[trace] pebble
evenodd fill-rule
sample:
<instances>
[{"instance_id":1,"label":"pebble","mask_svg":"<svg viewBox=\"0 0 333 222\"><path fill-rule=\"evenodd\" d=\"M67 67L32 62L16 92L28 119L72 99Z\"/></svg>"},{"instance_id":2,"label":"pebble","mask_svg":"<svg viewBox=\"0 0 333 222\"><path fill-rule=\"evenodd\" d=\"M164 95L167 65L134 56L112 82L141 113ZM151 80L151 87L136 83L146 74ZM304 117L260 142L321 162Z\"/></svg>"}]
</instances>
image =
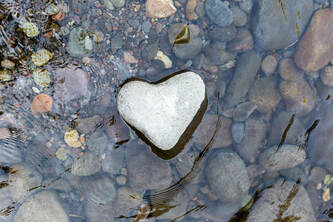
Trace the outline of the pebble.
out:
<instances>
[{"instance_id":1,"label":"pebble","mask_svg":"<svg viewBox=\"0 0 333 222\"><path fill-rule=\"evenodd\" d=\"M78 130L72 129L70 130L65 132L64 137L64 139L67 145L71 146L69 147L77 148L81 146L82 145L80 141L79 140L79 135L77 131Z\"/></svg>"},{"instance_id":2,"label":"pebble","mask_svg":"<svg viewBox=\"0 0 333 222\"><path fill-rule=\"evenodd\" d=\"M279 72L281 77L285 80L291 80L295 81L303 78L303 73L299 70L298 70L293 61L291 58L286 58L282 60L281 61L279 67Z\"/></svg>"},{"instance_id":3,"label":"pebble","mask_svg":"<svg viewBox=\"0 0 333 222\"><path fill-rule=\"evenodd\" d=\"M258 80L257 79L249 92L249 100L257 106L257 110L260 112L266 113L274 110L275 108L279 103L281 98L277 89L277 85L278 83L277 78L273 77L265 77L267 78L262 78Z\"/></svg>"},{"instance_id":4,"label":"pebble","mask_svg":"<svg viewBox=\"0 0 333 222\"><path fill-rule=\"evenodd\" d=\"M15 67L15 63L7 59L1 61L1 66L6 69L14 69Z\"/></svg>"},{"instance_id":5,"label":"pebble","mask_svg":"<svg viewBox=\"0 0 333 222\"><path fill-rule=\"evenodd\" d=\"M87 94L88 92L88 88L89 78L87 73L81 69L73 66L69 66L69 67L62 68L58 68L55 72L54 85L55 90L54 97L56 99L58 99L63 102L68 102L74 99L76 99Z\"/></svg>"},{"instance_id":6,"label":"pebble","mask_svg":"<svg viewBox=\"0 0 333 222\"><path fill-rule=\"evenodd\" d=\"M87 31L80 27L76 27L71 30L69 37L69 40L66 49L69 54L74 57L84 57L89 55L92 50L93 44L92 40L89 37Z\"/></svg>"},{"instance_id":7,"label":"pebble","mask_svg":"<svg viewBox=\"0 0 333 222\"><path fill-rule=\"evenodd\" d=\"M247 23L247 16L245 12L238 7L236 6L235 6L231 8L233 16L233 23L236 27L240 27L246 25Z\"/></svg>"},{"instance_id":8,"label":"pebble","mask_svg":"<svg viewBox=\"0 0 333 222\"><path fill-rule=\"evenodd\" d=\"M48 71L46 70L41 70L40 68L36 68L33 72L33 76L34 82L38 85L42 87L48 87L51 81L50 75Z\"/></svg>"},{"instance_id":9,"label":"pebble","mask_svg":"<svg viewBox=\"0 0 333 222\"><path fill-rule=\"evenodd\" d=\"M228 41L227 47L229 50L237 52L242 52L251 50L253 47L254 42L253 39L252 35L249 31L249 30L242 28L243 29L239 29L235 38L229 42Z\"/></svg>"},{"instance_id":10,"label":"pebble","mask_svg":"<svg viewBox=\"0 0 333 222\"><path fill-rule=\"evenodd\" d=\"M164 66L165 69L169 69L172 68L172 62L170 58L160 50L158 50L155 58L153 59L159 60L163 62Z\"/></svg>"},{"instance_id":11,"label":"pebble","mask_svg":"<svg viewBox=\"0 0 333 222\"><path fill-rule=\"evenodd\" d=\"M238 121L244 121L248 119L251 115L257 108L257 105L251 102L245 102L237 105L233 111L232 118L233 116L233 120Z\"/></svg>"},{"instance_id":12,"label":"pebble","mask_svg":"<svg viewBox=\"0 0 333 222\"><path fill-rule=\"evenodd\" d=\"M41 185L42 180L42 176L36 171L26 165L13 165L15 166L11 166L11 170L16 173L10 173L9 176L10 185L9 188L13 200L18 201L24 200L27 197L33 192L35 188Z\"/></svg>"},{"instance_id":13,"label":"pebble","mask_svg":"<svg viewBox=\"0 0 333 222\"><path fill-rule=\"evenodd\" d=\"M185 72L174 76L161 83L154 85L141 81L131 81L123 85L117 96L117 101L118 111L124 120L144 134L154 145L163 150L168 150L174 147L199 110L202 103L205 99L205 84L199 75L193 72Z\"/></svg>"},{"instance_id":14,"label":"pebble","mask_svg":"<svg viewBox=\"0 0 333 222\"><path fill-rule=\"evenodd\" d=\"M232 25L222 28L217 26L212 28L208 33L209 38L215 41L217 41L226 42L231 40L235 38L237 33L237 29Z\"/></svg>"},{"instance_id":15,"label":"pebble","mask_svg":"<svg viewBox=\"0 0 333 222\"><path fill-rule=\"evenodd\" d=\"M146 12L149 17L156 18L165 18L170 16L176 13L177 10L174 5L172 0L147 0L145 5L146 7Z\"/></svg>"},{"instance_id":16,"label":"pebble","mask_svg":"<svg viewBox=\"0 0 333 222\"><path fill-rule=\"evenodd\" d=\"M192 138L192 141L201 145L206 146L213 135L215 130L216 130L217 116L212 114L206 114L203 118L201 122L195 132ZM212 145L212 148L217 148L226 147L232 144L231 126L232 122L229 118L221 117L221 122L223 123L220 128L215 137L215 139Z\"/></svg>"},{"instance_id":17,"label":"pebble","mask_svg":"<svg viewBox=\"0 0 333 222\"><path fill-rule=\"evenodd\" d=\"M261 62L261 58L259 54L254 51L249 51L242 54L239 58L234 75L227 89L225 98L226 106L230 107L238 104L244 99L253 83L256 75L259 70Z\"/></svg>"},{"instance_id":18,"label":"pebble","mask_svg":"<svg viewBox=\"0 0 333 222\"><path fill-rule=\"evenodd\" d=\"M37 114L42 113L49 112L52 110L53 98L46 94L39 94L35 96L31 104L30 108L32 112L33 113Z\"/></svg>"},{"instance_id":19,"label":"pebble","mask_svg":"<svg viewBox=\"0 0 333 222\"><path fill-rule=\"evenodd\" d=\"M132 52L126 51L125 50L123 54L125 63L135 64L139 62L138 61L133 55Z\"/></svg>"},{"instance_id":20,"label":"pebble","mask_svg":"<svg viewBox=\"0 0 333 222\"><path fill-rule=\"evenodd\" d=\"M291 181L287 181L280 179L271 187L268 187L263 190L258 200L254 204L251 208L251 210L247 218L247 222L258 222L277 221L281 221L285 220L301 222L315 222L316 220L310 199L306 191L302 185L296 183Z\"/></svg>"},{"instance_id":21,"label":"pebble","mask_svg":"<svg viewBox=\"0 0 333 222\"><path fill-rule=\"evenodd\" d=\"M236 143L240 143L244 137L245 135L245 127L244 123L235 122L237 123L233 123L231 129L233 139Z\"/></svg>"},{"instance_id":22,"label":"pebble","mask_svg":"<svg viewBox=\"0 0 333 222\"><path fill-rule=\"evenodd\" d=\"M77 129L82 133L86 134L91 132L95 130L100 123L101 123L102 119L99 115L94 115L94 116L86 118L78 119L74 121L77 123L76 129Z\"/></svg>"},{"instance_id":23,"label":"pebble","mask_svg":"<svg viewBox=\"0 0 333 222\"><path fill-rule=\"evenodd\" d=\"M142 25L142 30L146 33L148 34L150 31L152 27L152 25L149 20L147 20L143 22Z\"/></svg>"},{"instance_id":24,"label":"pebble","mask_svg":"<svg viewBox=\"0 0 333 222\"><path fill-rule=\"evenodd\" d=\"M42 66L46 64L51 58L52 60L53 55L54 54L45 49L41 49L36 52L35 52L31 55L31 59L33 63L37 66Z\"/></svg>"},{"instance_id":25,"label":"pebble","mask_svg":"<svg viewBox=\"0 0 333 222\"><path fill-rule=\"evenodd\" d=\"M300 148L296 145L284 144L279 147L277 145L273 146L266 149L260 156L259 163L268 171L277 171L294 167L305 161L306 155L305 150Z\"/></svg>"},{"instance_id":26,"label":"pebble","mask_svg":"<svg viewBox=\"0 0 333 222\"><path fill-rule=\"evenodd\" d=\"M284 11L282 11L281 6L278 1L259 1L257 6L257 10L254 11L253 17L256 18L252 27L253 32L256 38L257 43L264 49L273 50L286 48L294 44L298 41L311 17L313 10L313 5L312 0L307 0L291 1L281 0L281 4L283 4Z\"/></svg>"},{"instance_id":27,"label":"pebble","mask_svg":"<svg viewBox=\"0 0 333 222\"><path fill-rule=\"evenodd\" d=\"M114 7L111 0L103 0L105 7L110 10L114 10Z\"/></svg>"},{"instance_id":28,"label":"pebble","mask_svg":"<svg viewBox=\"0 0 333 222\"><path fill-rule=\"evenodd\" d=\"M36 24L34 23L29 22L25 22L24 24L23 22L22 28L24 33L30 38L38 36L39 34L40 33L38 28Z\"/></svg>"},{"instance_id":29,"label":"pebble","mask_svg":"<svg viewBox=\"0 0 333 222\"><path fill-rule=\"evenodd\" d=\"M333 28L333 8L328 8L322 9L316 11L312 17L311 21L296 50L295 56L294 58L297 66L307 72L313 72L317 71L321 69L329 63L329 61L333 59L333 37L332 32Z\"/></svg>"},{"instance_id":30,"label":"pebble","mask_svg":"<svg viewBox=\"0 0 333 222\"><path fill-rule=\"evenodd\" d=\"M125 176L121 175L119 176L117 176L116 179L117 184L121 186L125 185L127 181L127 178Z\"/></svg>"},{"instance_id":31,"label":"pebble","mask_svg":"<svg viewBox=\"0 0 333 222\"><path fill-rule=\"evenodd\" d=\"M117 144L121 144L129 140L130 138L130 133L128 128L125 123L120 117L115 107L112 108L106 112L106 116L104 120L105 131L113 143Z\"/></svg>"},{"instance_id":32,"label":"pebble","mask_svg":"<svg viewBox=\"0 0 333 222\"><path fill-rule=\"evenodd\" d=\"M82 193L85 197L86 201L91 202L97 205L106 205L112 203L116 197L116 190L114 180L109 176L105 174L99 174L101 175L97 175L88 177L83 177L81 181L80 182L80 189Z\"/></svg>"},{"instance_id":33,"label":"pebble","mask_svg":"<svg viewBox=\"0 0 333 222\"><path fill-rule=\"evenodd\" d=\"M221 42L215 42L211 44L210 44L205 47L205 54L208 59L215 65L221 65L225 64L229 61L234 60L236 56L236 54L230 52L225 49L225 45Z\"/></svg>"},{"instance_id":34,"label":"pebble","mask_svg":"<svg viewBox=\"0 0 333 222\"><path fill-rule=\"evenodd\" d=\"M0 70L0 80L3 81L10 81L12 78L12 73L8 70Z\"/></svg>"},{"instance_id":35,"label":"pebble","mask_svg":"<svg viewBox=\"0 0 333 222\"><path fill-rule=\"evenodd\" d=\"M194 20L198 19L198 16L196 12L196 8L197 6L198 0L188 0L186 4L186 18L191 21Z\"/></svg>"},{"instance_id":36,"label":"pebble","mask_svg":"<svg viewBox=\"0 0 333 222\"><path fill-rule=\"evenodd\" d=\"M113 148L106 149L104 158L102 161L102 168L104 172L114 175L121 173L122 167L124 166L125 162L124 158L125 152L121 149L115 149L112 147Z\"/></svg>"},{"instance_id":37,"label":"pebble","mask_svg":"<svg viewBox=\"0 0 333 222\"><path fill-rule=\"evenodd\" d=\"M321 72L320 76L321 80L325 85L329 86L333 86L333 66L326 66Z\"/></svg>"},{"instance_id":38,"label":"pebble","mask_svg":"<svg viewBox=\"0 0 333 222\"><path fill-rule=\"evenodd\" d=\"M266 56L262 62L261 67L262 71L268 76L269 76L275 72L278 62L275 56L271 55L267 55L269 56Z\"/></svg>"},{"instance_id":39,"label":"pebble","mask_svg":"<svg viewBox=\"0 0 333 222\"><path fill-rule=\"evenodd\" d=\"M262 119L253 118L249 118L245 123L245 134L243 139L240 143L236 145L236 149L243 159L247 160L248 162L253 163L255 162L259 153L259 150L262 146L266 137L268 126Z\"/></svg>"},{"instance_id":40,"label":"pebble","mask_svg":"<svg viewBox=\"0 0 333 222\"><path fill-rule=\"evenodd\" d=\"M97 154L104 154L106 148L108 143L109 142L107 137L104 132L100 130L97 130L87 137L86 143L88 147L88 151L89 150Z\"/></svg>"},{"instance_id":41,"label":"pebble","mask_svg":"<svg viewBox=\"0 0 333 222\"><path fill-rule=\"evenodd\" d=\"M11 134L8 128L0 128L0 139L4 140L10 138Z\"/></svg>"},{"instance_id":42,"label":"pebble","mask_svg":"<svg viewBox=\"0 0 333 222\"><path fill-rule=\"evenodd\" d=\"M202 41L200 37L191 37L189 43L185 44L178 44L174 45L173 50L173 51L178 58L184 60L192 59L193 58L200 53L203 46L203 45Z\"/></svg>"},{"instance_id":43,"label":"pebble","mask_svg":"<svg viewBox=\"0 0 333 222\"><path fill-rule=\"evenodd\" d=\"M235 202L239 202L247 195L250 185L249 179L245 165L241 158L234 152L227 150L223 149L213 153L206 162L205 172L208 183L214 194L218 197L220 201Z\"/></svg>"},{"instance_id":44,"label":"pebble","mask_svg":"<svg viewBox=\"0 0 333 222\"><path fill-rule=\"evenodd\" d=\"M124 7L124 6L126 2L125 0L112 0L113 5L117 8L119 9L120 8Z\"/></svg>"},{"instance_id":45,"label":"pebble","mask_svg":"<svg viewBox=\"0 0 333 222\"><path fill-rule=\"evenodd\" d=\"M35 222L39 221L58 222L68 222L69 219L64 209L58 199L56 193L50 190L44 190L33 195L23 202L19 209L14 217L13 222L30 222L34 221Z\"/></svg>"},{"instance_id":46,"label":"pebble","mask_svg":"<svg viewBox=\"0 0 333 222\"><path fill-rule=\"evenodd\" d=\"M74 158L74 161L72 165L71 172L73 175L80 176L89 176L94 174L100 171L101 165L97 155L92 152L85 152L82 156Z\"/></svg>"},{"instance_id":47,"label":"pebble","mask_svg":"<svg viewBox=\"0 0 333 222\"><path fill-rule=\"evenodd\" d=\"M148 189L154 189L159 190L167 187L172 183L172 178L171 169L167 161L161 161L161 159L151 152L149 148L141 145L133 144L127 149L127 153L126 157L129 181L133 190L140 193Z\"/></svg>"},{"instance_id":48,"label":"pebble","mask_svg":"<svg viewBox=\"0 0 333 222\"><path fill-rule=\"evenodd\" d=\"M299 79L301 80L293 81L282 81L280 84L280 92L286 104L287 108L287 110L296 114L302 115L306 115L307 114L314 108L315 102L314 92L313 91L308 84L304 79Z\"/></svg>"},{"instance_id":49,"label":"pebble","mask_svg":"<svg viewBox=\"0 0 333 222\"><path fill-rule=\"evenodd\" d=\"M229 7L229 2L225 1L217 0L206 0L205 3L205 7L206 13L209 18L211 21L212 22L221 27L225 27L233 23L233 13L231 9Z\"/></svg>"},{"instance_id":50,"label":"pebble","mask_svg":"<svg viewBox=\"0 0 333 222\"><path fill-rule=\"evenodd\" d=\"M240 8L248 14L250 14L251 10L252 10L253 2L252 0L243 0L239 2L239 4Z\"/></svg>"},{"instance_id":51,"label":"pebble","mask_svg":"<svg viewBox=\"0 0 333 222\"><path fill-rule=\"evenodd\" d=\"M122 48L123 42L122 34L116 34L113 38L112 36L111 42L111 46L112 50L117 50Z\"/></svg>"}]
</instances>

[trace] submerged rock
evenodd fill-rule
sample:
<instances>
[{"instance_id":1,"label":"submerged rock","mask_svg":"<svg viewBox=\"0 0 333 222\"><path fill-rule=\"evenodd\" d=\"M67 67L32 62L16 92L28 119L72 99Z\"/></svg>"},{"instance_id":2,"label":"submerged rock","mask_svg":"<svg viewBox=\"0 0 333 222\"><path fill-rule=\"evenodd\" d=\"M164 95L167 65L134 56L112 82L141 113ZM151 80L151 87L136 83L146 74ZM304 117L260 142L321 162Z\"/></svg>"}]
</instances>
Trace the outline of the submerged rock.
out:
<instances>
[{"instance_id":1,"label":"submerged rock","mask_svg":"<svg viewBox=\"0 0 333 222\"><path fill-rule=\"evenodd\" d=\"M155 85L142 81L130 81L123 86L118 94L117 101L118 109L120 114L124 120L144 134L149 141L162 150L168 150L174 147L199 110L205 99L205 84L199 75L193 72L186 72L174 76L160 83Z\"/></svg>"},{"instance_id":2,"label":"submerged rock","mask_svg":"<svg viewBox=\"0 0 333 222\"><path fill-rule=\"evenodd\" d=\"M87 32L83 28L79 27L72 29L70 33L69 40L68 44L66 49L71 56L78 57L83 57L89 55L93 48L93 43L91 39L89 37Z\"/></svg>"},{"instance_id":3,"label":"submerged rock","mask_svg":"<svg viewBox=\"0 0 333 222\"><path fill-rule=\"evenodd\" d=\"M232 11L229 7L229 3L228 1L216 0L206 0L205 3L205 5L206 13L210 20L217 25L223 27L225 27L229 25L233 22L233 15Z\"/></svg>"},{"instance_id":4,"label":"submerged rock","mask_svg":"<svg viewBox=\"0 0 333 222\"><path fill-rule=\"evenodd\" d=\"M240 201L247 195L250 184L247 172L244 163L238 155L234 152L226 150L221 150L214 153L208 158L206 169L205 167L205 172L209 185L214 193L221 201L236 202Z\"/></svg>"},{"instance_id":5,"label":"submerged rock","mask_svg":"<svg viewBox=\"0 0 333 222\"><path fill-rule=\"evenodd\" d=\"M92 152L85 152L83 156L77 157L74 159L71 170L71 173L78 176L87 176L92 175L100 171L101 165L101 164L98 158L97 154L96 154Z\"/></svg>"},{"instance_id":6,"label":"submerged rock","mask_svg":"<svg viewBox=\"0 0 333 222\"><path fill-rule=\"evenodd\" d=\"M69 219L66 213L58 199L56 193L49 191L42 191L37 193L29 198L21 205L16 214L14 218L13 222L39 222L43 221L54 222L68 222Z\"/></svg>"},{"instance_id":7,"label":"submerged rock","mask_svg":"<svg viewBox=\"0 0 333 222\"><path fill-rule=\"evenodd\" d=\"M309 222L314 222L316 221L310 199L306 191L303 186L294 182L289 181L285 181L281 179L272 186L272 187L264 189L260 195L260 197L254 204L251 209L246 221L249 222L263 222L286 221Z\"/></svg>"},{"instance_id":8,"label":"submerged rock","mask_svg":"<svg viewBox=\"0 0 333 222\"><path fill-rule=\"evenodd\" d=\"M333 28L333 8L327 8L316 11L312 18L310 23L300 43L297 48L295 55L295 61L298 67L308 72L312 72L317 71L327 65L329 61L333 59L333 34L332 36Z\"/></svg>"},{"instance_id":9,"label":"submerged rock","mask_svg":"<svg viewBox=\"0 0 333 222\"><path fill-rule=\"evenodd\" d=\"M146 3L146 12L149 17L156 18L163 18L168 17L174 14L177 10L174 5L172 0L147 0Z\"/></svg>"},{"instance_id":10,"label":"submerged rock","mask_svg":"<svg viewBox=\"0 0 333 222\"><path fill-rule=\"evenodd\" d=\"M313 9L313 5L312 0L280 0L278 1L258 1L257 5L258 4L253 16L256 18L253 27L253 31L256 38L258 44L265 49L280 49L285 48L295 43L300 37L311 16Z\"/></svg>"}]
</instances>

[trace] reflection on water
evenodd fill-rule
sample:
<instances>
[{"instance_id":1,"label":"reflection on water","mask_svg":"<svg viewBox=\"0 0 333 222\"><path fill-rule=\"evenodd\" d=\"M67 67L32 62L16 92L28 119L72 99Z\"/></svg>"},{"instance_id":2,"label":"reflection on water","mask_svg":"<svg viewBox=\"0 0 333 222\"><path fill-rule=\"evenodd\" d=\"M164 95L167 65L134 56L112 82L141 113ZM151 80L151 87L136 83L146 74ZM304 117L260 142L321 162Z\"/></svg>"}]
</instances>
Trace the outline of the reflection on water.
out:
<instances>
[{"instance_id":1,"label":"reflection on water","mask_svg":"<svg viewBox=\"0 0 333 222\"><path fill-rule=\"evenodd\" d=\"M331 103L333 80L333 13L331 0L264 1L254 0L223 1L219 0L59 0L40 1L30 0L0 0L0 221L85 221L214 221L280 222L285 221L329 221L333 218L331 191L333 176ZM186 137L186 145L167 156L155 147L150 147L139 133L125 123L117 111L116 94L127 80L139 78L153 83L181 70L190 70L199 74L205 82L207 100L203 106L204 113L198 113L198 127Z\"/></svg>"}]
</instances>

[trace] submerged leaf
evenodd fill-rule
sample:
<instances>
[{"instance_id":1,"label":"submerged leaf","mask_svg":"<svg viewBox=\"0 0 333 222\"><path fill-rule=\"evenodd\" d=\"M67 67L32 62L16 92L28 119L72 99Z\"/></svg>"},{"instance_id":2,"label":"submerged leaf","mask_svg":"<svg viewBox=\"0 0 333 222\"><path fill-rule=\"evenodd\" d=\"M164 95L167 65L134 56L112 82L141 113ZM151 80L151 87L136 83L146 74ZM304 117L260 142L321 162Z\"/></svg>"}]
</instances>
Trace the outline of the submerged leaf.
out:
<instances>
[{"instance_id":1,"label":"submerged leaf","mask_svg":"<svg viewBox=\"0 0 333 222\"><path fill-rule=\"evenodd\" d=\"M190 39L190 32L189 25L185 25L183 29L181 31L176 37L174 41L173 45L178 44L185 44L189 43Z\"/></svg>"}]
</instances>

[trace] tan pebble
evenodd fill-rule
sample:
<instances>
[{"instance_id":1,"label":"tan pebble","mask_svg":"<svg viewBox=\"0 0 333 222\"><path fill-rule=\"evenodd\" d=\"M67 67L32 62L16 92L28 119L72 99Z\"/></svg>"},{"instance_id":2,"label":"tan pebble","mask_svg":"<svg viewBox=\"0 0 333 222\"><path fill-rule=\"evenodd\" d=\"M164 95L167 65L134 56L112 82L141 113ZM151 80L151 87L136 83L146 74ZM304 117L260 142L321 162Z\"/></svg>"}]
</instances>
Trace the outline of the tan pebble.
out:
<instances>
[{"instance_id":1,"label":"tan pebble","mask_svg":"<svg viewBox=\"0 0 333 222\"><path fill-rule=\"evenodd\" d=\"M165 55L162 51L158 50L157 54L156 55L155 59L158 60L162 61L164 65L164 68L167 69L172 68L172 62L169 58L169 57Z\"/></svg>"},{"instance_id":2,"label":"tan pebble","mask_svg":"<svg viewBox=\"0 0 333 222\"><path fill-rule=\"evenodd\" d=\"M11 61L6 59L7 60L3 60L1 61L1 65L3 68L10 69L14 69L15 65L15 63Z\"/></svg>"},{"instance_id":3,"label":"tan pebble","mask_svg":"<svg viewBox=\"0 0 333 222\"><path fill-rule=\"evenodd\" d=\"M31 55L31 59L33 63L37 66L43 66L45 64L53 57L53 53L52 53L45 49L41 49L36 52L35 52Z\"/></svg>"},{"instance_id":4,"label":"tan pebble","mask_svg":"<svg viewBox=\"0 0 333 222\"><path fill-rule=\"evenodd\" d=\"M10 131L6 128L0 128L0 139L8 139L11 135Z\"/></svg>"},{"instance_id":5,"label":"tan pebble","mask_svg":"<svg viewBox=\"0 0 333 222\"><path fill-rule=\"evenodd\" d=\"M199 17L198 16L195 12L195 9L197 5L197 0L188 0L186 6L186 18L189 20L195 20Z\"/></svg>"},{"instance_id":6,"label":"tan pebble","mask_svg":"<svg viewBox=\"0 0 333 222\"><path fill-rule=\"evenodd\" d=\"M66 160L68 155L70 152L68 149L64 148L59 148L56 152L56 157L60 160Z\"/></svg>"},{"instance_id":7,"label":"tan pebble","mask_svg":"<svg viewBox=\"0 0 333 222\"><path fill-rule=\"evenodd\" d=\"M177 10L174 5L172 0L147 0L146 3L146 12L149 17L156 18L165 18L170 16L174 14Z\"/></svg>"},{"instance_id":8,"label":"tan pebble","mask_svg":"<svg viewBox=\"0 0 333 222\"><path fill-rule=\"evenodd\" d=\"M125 185L127 181L127 178L125 176L121 175L119 176L117 176L116 179L117 184L121 185Z\"/></svg>"},{"instance_id":9,"label":"tan pebble","mask_svg":"<svg viewBox=\"0 0 333 222\"><path fill-rule=\"evenodd\" d=\"M65 131L64 139L67 144L71 147L76 148L80 147L82 145L80 141L79 140L79 135L77 131L78 130L73 129L71 130L70 130L66 132Z\"/></svg>"},{"instance_id":10,"label":"tan pebble","mask_svg":"<svg viewBox=\"0 0 333 222\"><path fill-rule=\"evenodd\" d=\"M40 94L35 96L31 104L31 111L34 113L42 113L51 111L52 107L53 100L52 99L49 95L45 94Z\"/></svg>"},{"instance_id":11,"label":"tan pebble","mask_svg":"<svg viewBox=\"0 0 333 222\"><path fill-rule=\"evenodd\" d=\"M326 202L330 200L330 189L328 188L326 188L322 196L323 201Z\"/></svg>"},{"instance_id":12,"label":"tan pebble","mask_svg":"<svg viewBox=\"0 0 333 222\"><path fill-rule=\"evenodd\" d=\"M268 76L272 74L275 70L277 66L277 60L274 56L270 55L269 55L265 57L262 63L261 68L264 73Z\"/></svg>"},{"instance_id":13,"label":"tan pebble","mask_svg":"<svg viewBox=\"0 0 333 222\"><path fill-rule=\"evenodd\" d=\"M326 66L321 73L320 77L323 83L328 86L333 86L333 66Z\"/></svg>"},{"instance_id":14,"label":"tan pebble","mask_svg":"<svg viewBox=\"0 0 333 222\"><path fill-rule=\"evenodd\" d=\"M138 60L137 59L133 57L132 53L127 51L124 51L124 59L125 63L131 63L129 64L133 63L132 64L134 63L138 63Z\"/></svg>"}]
</instances>

